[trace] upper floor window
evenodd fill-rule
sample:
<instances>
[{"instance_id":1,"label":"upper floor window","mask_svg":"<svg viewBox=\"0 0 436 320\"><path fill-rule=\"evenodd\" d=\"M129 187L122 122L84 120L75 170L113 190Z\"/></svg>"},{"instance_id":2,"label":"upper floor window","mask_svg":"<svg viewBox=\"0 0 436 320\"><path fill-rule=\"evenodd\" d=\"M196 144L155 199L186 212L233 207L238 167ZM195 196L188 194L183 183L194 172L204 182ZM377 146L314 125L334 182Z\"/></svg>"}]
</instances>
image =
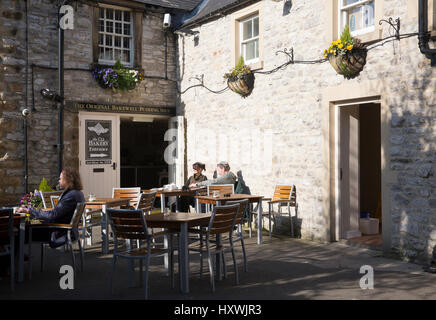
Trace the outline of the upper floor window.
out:
<instances>
[{"instance_id":1,"label":"upper floor window","mask_svg":"<svg viewBox=\"0 0 436 320\"><path fill-rule=\"evenodd\" d=\"M339 0L339 19L338 19L340 23L339 34L340 35L344 27L348 24L352 36L361 35L367 33L375 31L374 25L375 15L375 0Z\"/></svg>"},{"instance_id":2,"label":"upper floor window","mask_svg":"<svg viewBox=\"0 0 436 320\"><path fill-rule=\"evenodd\" d=\"M123 10L106 7L99 8L98 31L98 62L101 64L105 64L112 65L119 59L122 64L129 67L133 66L134 53L133 46L133 19L132 12L128 10Z\"/></svg>"},{"instance_id":3,"label":"upper floor window","mask_svg":"<svg viewBox=\"0 0 436 320\"><path fill-rule=\"evenodd\" d=\"M244 20L239 22L240 28L240 52L244 59L244 62L248 65L259 61L259 16L257 15Z\"/></svg>"}]
</instances>

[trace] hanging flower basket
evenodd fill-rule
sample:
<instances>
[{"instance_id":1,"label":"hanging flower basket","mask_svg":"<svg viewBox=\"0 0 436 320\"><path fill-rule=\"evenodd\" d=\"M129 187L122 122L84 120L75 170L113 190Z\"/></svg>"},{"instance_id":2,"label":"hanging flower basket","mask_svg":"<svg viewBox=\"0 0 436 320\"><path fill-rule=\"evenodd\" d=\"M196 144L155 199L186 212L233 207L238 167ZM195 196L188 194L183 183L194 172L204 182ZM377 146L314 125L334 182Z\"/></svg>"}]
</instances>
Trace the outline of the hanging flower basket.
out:
<instances>
[{"instance_id":1,"label":"hanging flower basket","mask_svg":"<svg viewBox=\"0 0 436 320\"><path fill-rule=\"evenodd\" d=\"M254 87L254 82L255 78L250 68L244 64L242 55L239 60L237 65L232 69L230 73L225 73L224 77L227 81L228 87L233 91L239 94L244 98L250 95Z\"/></svg>"},{"instance_id":2,"label":"hanging flower basket","mask_svg":"<svg viewBox=\"0 0 436 320\"><path fill-rule=\"evenodd\" d=\"M234 77L228 78L227 83L230 89L235 92L239 94L244 98L250 95L254 87L254 82L255 78L253 73L249 72L251 73L242 74L238 76Z\"/></svg>"},{"instance_id":3,"label":"hanging flower basket","mask_svg":"<svg viewBox=\"0 0 436 320\"><path fill-rule=\"evenodd\" d=\"M337 73L343 75L347 79L352 79L359 75L366 63L367 50L365 45L361 43L359 39L351 37L348 26L346 26L339 40L333 41L329 48L324 50L324 56L328 58L330 63Z\"/></svg>"},{"instance_id":4,"label":"hanging flower basket","mask_svg":"<svg viewBox=\"0 0 436 320\"><path fill-rule=\"evenodd\" d=\"M117 91L129 91L134 89L144 78L140 71L124 68L118 59L113 67L103 67L98 65L94 66L92 73L93 77L102 88L107 89L111 89L116 92Z\"/></svg>"},{"instance_id":5,"label":"hanging flower basket","mask_svg":"<svg viewBox=\"0 0 436 320\"><path fill-rule=\"evenodd\" d=\"M360 74L363 69L366 63L367 49L353 49L350 53L343 55L339 55L335 56L333 55L329 55L329 61L330 63L337 73L343 75L345 78L350 79L354 78Z\"/></svg>"}]
</instances>

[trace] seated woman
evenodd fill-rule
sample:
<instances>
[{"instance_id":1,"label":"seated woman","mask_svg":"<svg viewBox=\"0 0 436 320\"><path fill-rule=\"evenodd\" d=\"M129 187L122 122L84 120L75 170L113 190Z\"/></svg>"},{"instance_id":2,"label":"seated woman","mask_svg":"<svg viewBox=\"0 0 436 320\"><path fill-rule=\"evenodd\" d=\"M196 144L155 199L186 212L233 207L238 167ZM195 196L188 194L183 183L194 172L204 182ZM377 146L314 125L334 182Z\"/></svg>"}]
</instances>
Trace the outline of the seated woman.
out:
<instances>
[{"instance_id":1,"label":"seated woman","mask_svg":"<svg viewBox=\"0 0 436 320\"><path fill-rule=\"evenodd\" d=\"M30 214L31 217L41 219L45 223L51 223L68 224L70 223L78 202L86 202L83 193L79 190L82 190L82 185L79 173L74 168L64 168L61 173L59 179L59 186L64 190L59 199L59 202L53 210L45 211L33 209L21 208L17 209L17 213L23 213ZM52 231L45 229L37 229L33 234L32 239L38 241L47 241L52 248L56 248L66 243L66 231ZM79 232L75 230L72 236L72 240L76 240Z\"/></svg>"},{"instance_id":2,"label":"seated woman","mask_svg":"<svg viewBox=\"0 0 436 320\"><path fill-rule=\"evenodd\" d=\"M221 162L217 164L217 169L218 177L214 179L210 180L206 180L201 182L195 182L189 185L190 188L195 187L212 185L221 184L235 184L236 180L236 175L231 172L230 171L230 167L227 161L221 161Z\"/></svg>"},{"instance_id":3,"label":"seated woman","mask_svg":"<svg viewBox=\"0 0 436 320\"><path fill-rule=\"evenodd\" d=\"M207 180L206 176L201 173L206 170L205 168L205 164L198 162L197 162L193 164L193 168L194 174L190 177L188 179L182 189L187 190L185 189L189 189L190 185L198 182L202 182ZM179 200L179 211L182 212L187 212L189 211L189 207L190 205L194 207L195 207L195 201L194 197L188 196L181 196ZM175 211L175 204L173 204L172 211Z\"/></svg>"}]
</instances>

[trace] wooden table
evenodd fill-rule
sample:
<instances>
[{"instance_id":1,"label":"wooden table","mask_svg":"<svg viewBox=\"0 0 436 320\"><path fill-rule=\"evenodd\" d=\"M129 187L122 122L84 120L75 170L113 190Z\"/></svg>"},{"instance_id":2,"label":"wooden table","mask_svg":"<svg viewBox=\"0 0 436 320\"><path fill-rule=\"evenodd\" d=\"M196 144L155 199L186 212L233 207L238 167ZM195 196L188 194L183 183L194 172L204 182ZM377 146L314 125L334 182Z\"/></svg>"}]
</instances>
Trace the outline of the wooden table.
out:
<instances>
[{"instance_id":1,"label":"wooden table","mask_svg":"<svg viewBox=\"0 0 436 320\"><path fill-rule=\"evenodd\" d=\"M207 187L196 187L198 188L193 188L186 190L181 189L167 190L142 190L142 192L145 192L156 191L156 197L160 197L161 199L161 213L165 212L165 197L176 196L174 197L187 196L193 197L197 196L199 191L205 191ZM196 204L196 212L199 212L198 207L198 201ZM176 201L176 210L178 213L178 201Z\"/></svg>"},{"instance_id":2,"label":"wooden table","mask_svg":"<svg viewBox=\"0 0 436 320\"><path fill-rule=\"evenodd\" d=\"M179 250L180 262L179 266L180 282L180 289L182 293L189 293L189 260L188 237L188 227L203 226L207 226L209 223L211 215L210 213L203 214L179 212L172 212L167 216L163 214L146 215L147 227L154 228L167 228L167 229L180 231L179 244Z\"/></svg>"},{"instance_id":3,"label":"wooden table","mask_svg":"<svg viewBox=\"0 0 436 320\"><path fill-rule=\"evenodd\" d=\"M97 198L93 201L89 201L86 197L86 209L95 210L101 210L102 214L101 223L102 245L102 253L107 254L109 245L108 244L108 226L107 211L106 213L107 208L120 207L120 206L129 205L129 199L121 198Z\"/></svg>"},{"instance_id":4,"label":"wooden table","mask_svg":"<svg viewBox=\"0 0 436 320\"><path fill-rule=\"evenodd\" d=\"M220 196L219 197L207 196L196 196L198 202L207 204L216 205L224 205L226 201L236 201L248 199L250 203L256 203L257 201L258 207L258 213L257 211L258 218L258 222L257 243L260 244L262 243L262 202L263 196L256 195L238 194L232 194L228 197ZM251 222L250 225L250 231L249 235L251 238ZM251 211L250 214L251 217Z\"/></svg>"}]
</instances>

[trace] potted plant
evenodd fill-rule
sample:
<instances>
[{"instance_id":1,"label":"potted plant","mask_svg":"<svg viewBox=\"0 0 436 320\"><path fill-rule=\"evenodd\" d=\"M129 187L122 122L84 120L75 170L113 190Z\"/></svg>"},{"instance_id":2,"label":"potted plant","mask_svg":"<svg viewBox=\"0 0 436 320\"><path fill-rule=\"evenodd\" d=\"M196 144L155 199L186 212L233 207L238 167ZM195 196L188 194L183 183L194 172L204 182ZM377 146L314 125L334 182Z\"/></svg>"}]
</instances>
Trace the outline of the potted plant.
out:
<instances>
[{"instance_id":1,"label":"potted plant","mask_svg":"<svg viewBox=\"0 0 436 320\"><path fill-rule=\"evenodd\" d=\"M249 67L244 64L244 60L242 56L241 56L236 66L232 69L230 73L225 73L224 77L227 81L228 87L233 91L239 94L244 98L251 94L254 87L254 79L255 81L254 75Z\"/></svg>"},{"instance_id":2,"label":"potted plant","mask_svg":"<svg viewBox=\"0 0 436 320\"><path fill-rule=\"evenodd\" d=\"M347 79L355 78L363 69L366 62L367 50L365 45L361 43L360 39L351 37L348 25L346 25L339 40L333 41L329 48L324 50L324 56L328 58L330 63L337 73L343 75Z\"/></svg>"},{"instance_id":3,"label":"potted plant","mask_svg":"<svg viewBox=\"0 0 436 320\"><path fill-rule=\"evenodd\" d=\"M108 88L114 91L120 90L121 91L126 91L133 90L144 78L140 71L124 68L118 59L113 67L105 67L97 65L93 69L92 73L93 77L98 83L102 88Z\"/></svg>"}]
</instances>

